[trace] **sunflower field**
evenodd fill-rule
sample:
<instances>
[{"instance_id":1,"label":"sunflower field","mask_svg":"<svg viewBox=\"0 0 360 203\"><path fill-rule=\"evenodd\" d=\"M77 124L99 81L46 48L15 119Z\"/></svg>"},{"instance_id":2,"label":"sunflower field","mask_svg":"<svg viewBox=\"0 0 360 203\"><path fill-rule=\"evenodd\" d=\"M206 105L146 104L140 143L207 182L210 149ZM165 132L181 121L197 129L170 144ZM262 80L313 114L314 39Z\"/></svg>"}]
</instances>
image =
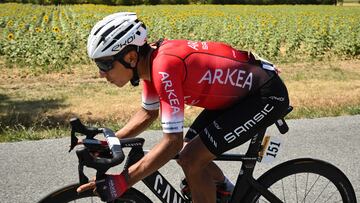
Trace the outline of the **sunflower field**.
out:
<instances>
[{"instance_id":1,"label":"sunflower field","mask_svg":"<svg viewBox=\"0 0 360 203\"><path fill-rule=\"evenodd\" d=\"M9 4L0 4L0 58L8 65L14 64L26 67L40 67L46 71L60 70L72 65L89 63L86 52L86 45L87 37L93 25L104 16L116 12L125 11L136 12L139 18L144 21L149 30L149 41L155 41L160 38L217 41L228 43L239 49L253 51L273 61L306 61L311 60L360 58L360 7L278 5L270 6L238 5L174 5L138 6L72 5L47 6L7 3Z\"/></svg>"}]
</instances>

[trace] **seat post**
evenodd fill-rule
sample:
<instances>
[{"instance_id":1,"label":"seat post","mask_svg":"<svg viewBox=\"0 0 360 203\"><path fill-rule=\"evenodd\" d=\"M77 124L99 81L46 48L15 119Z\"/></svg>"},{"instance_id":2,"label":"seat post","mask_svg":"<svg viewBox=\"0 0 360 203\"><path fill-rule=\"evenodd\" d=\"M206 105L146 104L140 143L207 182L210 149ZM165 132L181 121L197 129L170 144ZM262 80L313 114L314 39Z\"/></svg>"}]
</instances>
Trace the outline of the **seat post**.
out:
<instances>
[{"instance_id":1,"label":"seat post","mask_svg":"<svg viewBox=\"0 0 360 203\"><path fill-rule=\"evenodd\" d=\"M257 157L259 156L258 153L260 150L263 138L265 134L266 130L266 128L264 129L259 131L251 140L247 151L245 155L245 157ZM248 174L252 175L253 173L254 168L256 164L257 160L244 160L241 169L241 171L245 172Z\"/></svg>"},{"instance_id":2,"label":"seat post","mask_svg":"<svg viewBox=\"0 0 360 203\"><path fill-rule=\"evenodd\" d=\"M245 160L243 160L241 168L239 174L237 178L236 183L232 197L230 202L232 203L235 202L245 196L250 188L251 187L249 183L253 178L253 172L257 161L253 159L246 160L246 157L258 157L258 153L260 149L262 141L266 131L266 127L265 129L261 130L251 139L250 144L245 156Z\"/></svg>"},{"instance_id":3,"label":"seat post","mask_svg":"<svg viewBox=\"0 0 360 203\"><path fill-rule=\"evenodd\" d=\"M262 130L261 130L252 138L248 149L246 153L246 156L258 156L258 153L260 149L262 141L265 135L266 129L266 128Z\"/></svg>"}]
</instances>

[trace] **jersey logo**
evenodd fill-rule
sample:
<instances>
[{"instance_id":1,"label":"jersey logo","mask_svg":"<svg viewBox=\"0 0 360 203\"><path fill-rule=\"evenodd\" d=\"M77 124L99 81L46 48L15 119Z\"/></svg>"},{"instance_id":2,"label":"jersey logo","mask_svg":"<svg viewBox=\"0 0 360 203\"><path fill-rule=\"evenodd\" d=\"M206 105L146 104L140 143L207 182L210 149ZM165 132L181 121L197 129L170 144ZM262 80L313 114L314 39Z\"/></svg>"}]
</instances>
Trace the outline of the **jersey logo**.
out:
<instances>
[{"instance_id":1,"label":"jersey logo","mask_svg":"<svg viewBox=\"0 0 360 203\"><path fill-rule=\"evenodd\" d=\"M193 106L199 103L201 101L198 99L191 99L191 96L184 96L184 100L187 105Z\"/></svg>"},{"instance_id":2,"label":"jersey logo","mask_svg":"<svg viewBox=\"0 0 360 203\"><path fill-rule=\"evenodd\" d=\"M208 50L208 46L207 42L200 42L188 41L187 43L189 47L197 51L199 50L200 45L201 43L201 48L204 50Z\"/></svg>"},{"instance_id":3,"label":"jersey logo","mask_svg":"<svg viewBox=\"0 0 360 203\"><path fill-rule=\"evenodd\" d=\"M229 85L237 87L246 88L249 90L251 89L253 80L253 73L242 70L236 69L232 70L228 68L228 69L225 70L221 69L210 70L212 69L207 70L200 80L199 79L198 84L205 83L212 84L216 84Z\"/></svg>"},{"instance_id":4,"label":"jersey logo","mask_svg":"<svg viewBox=\"0 0 360 203\"><path fill-rule=\"evenodd\" d=\"M162 78L161 79L163 85L164 83L164 89L167 95L170 106L172 110L172 113L173 115L179 112L180 110L180 103L178 99L178 97L175 93L172 82L169 78L170 75L168 73L164 72L159 72Z\"/></svg>"},{"instance_id":5,"label":"jersey logo","mask_svg":"<svg viewBox=\"0 0 360 203\"><path fill-rule=\"evenodd\" d=\"M274 108L274 106L270 106L269 104L266 104L266 106L252 118L247 121L242 125L238 127L231 132L225 135L224 138L227 143L230 143L234 141L239 137L241 136L241 134L246 132L257 124L263 119L265 118L265 116L269 114Z\"/></svg>"}]
</instances>

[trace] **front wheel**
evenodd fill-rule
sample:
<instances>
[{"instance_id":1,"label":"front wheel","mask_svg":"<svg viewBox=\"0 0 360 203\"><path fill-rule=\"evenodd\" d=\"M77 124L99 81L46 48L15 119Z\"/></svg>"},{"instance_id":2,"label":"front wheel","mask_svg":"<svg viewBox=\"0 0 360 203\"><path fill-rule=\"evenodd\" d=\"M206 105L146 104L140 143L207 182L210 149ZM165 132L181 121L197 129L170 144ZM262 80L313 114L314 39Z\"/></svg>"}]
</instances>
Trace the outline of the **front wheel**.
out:
<instances>
[{"instance_id":1,"label":"front wheel","mask_svg":"<svg viewBox=\"0 0 360 203\"><path fill-rule=\"evenodd\" d=\"M90 190L83 192L79 194L75 190L81 185L77 184L73 184L58 190L47 196L46 197L39 201L39 203L66 203L70 202L85 203L98 203L102 202L99 197L98 197L94 194L92 190ZM122 197L113 201L116 203L152 203L152 201L139 191L133 188L130 188L130 189L126 191Z\"/></svg>"},{"instance_id":2,"label":"front wheel","mask_svg":"<svg viewBox=\"0 0 360 203\"><path fill-rule=\"evenodd\" d=\"M350 182L343 172L329 163L319 160L305 158L303 159L297 159L286 162L274 167L261 176L257 181L275 195L283 202L328 202L351 203L356 203L356 198L354 190ZM245 202L255 203L260 202L268 202L257 190L252 190L247 197Z\"/></svg>"}]
</instances>

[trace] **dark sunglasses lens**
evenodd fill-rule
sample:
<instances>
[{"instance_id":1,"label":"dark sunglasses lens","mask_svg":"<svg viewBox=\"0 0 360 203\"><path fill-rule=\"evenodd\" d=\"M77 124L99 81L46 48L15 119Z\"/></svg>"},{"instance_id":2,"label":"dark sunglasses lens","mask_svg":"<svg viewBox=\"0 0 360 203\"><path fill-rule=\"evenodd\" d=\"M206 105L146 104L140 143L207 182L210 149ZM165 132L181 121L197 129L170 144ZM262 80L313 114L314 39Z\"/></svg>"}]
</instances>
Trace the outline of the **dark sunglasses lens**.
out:
<instances>
[{"instance_id":1,"label":"dark sunglasses lens","mask_svg":"<svg viewBox=\"0 0 360 203\"><path fill-rule=\"evenodd\" d=\"M112 65L113 61L101 61L95 60L95 62L100 70L104 72L106 72L112 69Z\"/></svg>"}]
</instances>

